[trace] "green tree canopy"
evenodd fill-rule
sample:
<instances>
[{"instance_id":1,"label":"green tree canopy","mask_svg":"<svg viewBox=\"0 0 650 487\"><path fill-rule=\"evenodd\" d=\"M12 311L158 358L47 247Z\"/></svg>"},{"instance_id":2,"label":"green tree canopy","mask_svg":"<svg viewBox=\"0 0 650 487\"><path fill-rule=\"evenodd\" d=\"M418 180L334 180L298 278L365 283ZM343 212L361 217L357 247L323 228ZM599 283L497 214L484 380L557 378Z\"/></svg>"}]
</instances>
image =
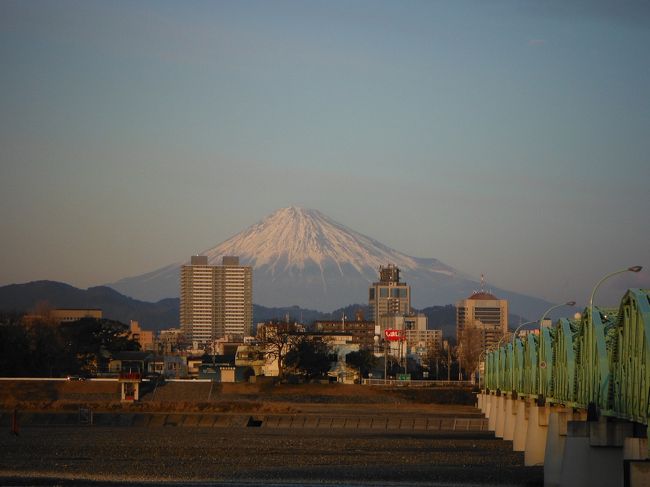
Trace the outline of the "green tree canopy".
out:
<instances>
[{"instance_id":1,"label":"green tree canopy","mask_svg":"<svg viewBox=\"0 0 650 487\"><path fill-rule=\"evenodd\" d=\"M324 376L329 371L332 360L330 347L326 342L305 337L301 337L288 352L285 357L285 365L305 375L307 379Z\"/></svg>"},{"instance_id":2,"label":"green tree canopy","mask_svg":"<svg viewBox=\"0 0 650 487\"><path fill-rule=\"evenodd\" d=\"M371 351L363 349L365 350L361 350L348 353L345 358L346 364L359 370L362 376L366 376L372 370L376 363L377 359Z\"/></svg>"},{"instance_id":3,"label":"green tree canopy","mask_svg":"<svg viewBox=\"0 0 650 487\"><path fill-rule=\"evenodd\" d=\"M47 319L31 319L26 321L11 315L0 315L0 374L10 376L57 377L73 374L97 372L105 367L111 353L128 350L139 350L139 344L130 339L127 326L119 322L105 319L84 318L77 321L59 324Z\"/></svg>"}]
</instances>

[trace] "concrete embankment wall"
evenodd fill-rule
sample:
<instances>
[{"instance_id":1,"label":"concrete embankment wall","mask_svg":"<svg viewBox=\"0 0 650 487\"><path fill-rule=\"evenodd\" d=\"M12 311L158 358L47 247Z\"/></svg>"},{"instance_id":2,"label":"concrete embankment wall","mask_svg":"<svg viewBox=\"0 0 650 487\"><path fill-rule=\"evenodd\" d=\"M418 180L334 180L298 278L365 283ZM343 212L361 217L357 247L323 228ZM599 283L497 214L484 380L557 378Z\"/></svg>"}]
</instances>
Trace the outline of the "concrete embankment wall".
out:
<instances>
[{"instance_id":1,"label":"concrete embankment wall","mask_svg":"<svg viewBox=\"0 0 650 487\"><path fill-rule=\"evenodd\" d=\"M399 432L414 431L487 431L487 420L483 418L428 417L424 416L406 417L339 416L317 415L262 415L228 414L126 413L94 413L91 418L87 411L82 414L78 412L60 413L22 412L17 414L19 428L68 426L107 427L188 427L225 428L251 427L299 429L313 428L318 429L341 429L395 431ZM0 424L3 429L9 428L13 419L13 412L1 412L0 417Z\"/></svg>"},{"instance_id":2,"label":"concrete embankment wall","mask_svg":"<svg viewBox=\"0 0 650 487\"><path fill-rule=\"evenodd\" d=\"M141 402L187 403L203 403L207 401L249 401L354 404L439 404L474 405L475 397L468 389L458 388L412 388L406 387L384 388L372 386L331 384L226 384L192 381L164 383L154 388L154 384L147 382L142 384L141 395ZM56 408L63 403L96 404L120 401L119 383L115 381L99 381L95 380L79 381L35 381L3 380L0 384L0 409L11 409L16 406L32 410Z\"/></svg>"}]
</instances>

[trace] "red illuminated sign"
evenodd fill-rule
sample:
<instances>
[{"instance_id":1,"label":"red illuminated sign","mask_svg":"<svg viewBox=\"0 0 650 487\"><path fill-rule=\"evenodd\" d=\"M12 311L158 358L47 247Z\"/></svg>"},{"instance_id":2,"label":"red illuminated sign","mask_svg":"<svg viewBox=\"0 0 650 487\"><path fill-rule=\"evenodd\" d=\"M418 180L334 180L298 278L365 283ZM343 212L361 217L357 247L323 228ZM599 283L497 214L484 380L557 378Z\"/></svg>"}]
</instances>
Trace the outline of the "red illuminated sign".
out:
<instances>
[{"instance_id":1,"label":"red illuminated sign","mask_svg":"<svg viewBox=\"0 0 650 487\"><path fill-rule=\"evenodd\" d=\"M402 339L402 331L397 329L386 329L385 332L385 336L386 340L391 341L398 341Z\"/></svg>"}]
</instances>

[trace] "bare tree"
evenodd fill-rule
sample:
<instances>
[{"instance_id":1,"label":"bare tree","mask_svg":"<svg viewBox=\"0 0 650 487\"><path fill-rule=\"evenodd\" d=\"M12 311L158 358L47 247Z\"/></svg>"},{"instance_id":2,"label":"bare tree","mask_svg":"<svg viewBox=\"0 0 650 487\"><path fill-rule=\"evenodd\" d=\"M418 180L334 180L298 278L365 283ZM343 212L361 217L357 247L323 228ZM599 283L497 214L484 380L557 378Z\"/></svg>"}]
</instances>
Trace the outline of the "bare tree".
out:
<instances>
[{"instance_id":1,"label":"bare tree","mask_svg":"<svg viewBox=\"0 0 650 487\"><path fill-rule=\"evenodd\" d=\"M304 327L296 323L274 322L268 322L258 327L257 338L263 348L268 363L277 360L279 377L282 378L284 373L284 365L287 353L298 343L299 336L296 334L304 331Z\"/></svg>"},{"instance_id":2,"label":"bare tree","mask_svg":"<svg viewBox=\"0 0 650 487\"><path fill-rule=\"evenodd\" d=\"M426 352L423 358L424 363L430 372L430 378L438 379L440 366L440 363L445 361L447 358L447 353L443 352L442 348L437 347L433 346L428 346ZM435 374L431 374L432 371Z\"/></svg>"},{"instance_id":3,"label":"bare tree","mask_svg":"<svg viewBox=\"0 0 650 487\"><path fill-rule=\"evenodd\" d=\"M484 349L485 340L484 335L484 330L481 324L467 325L460 334L458 348L458 356L461 363L466 372L471 373L475 372L478 368L480 357Z\"/></svg>"}]
</instances>

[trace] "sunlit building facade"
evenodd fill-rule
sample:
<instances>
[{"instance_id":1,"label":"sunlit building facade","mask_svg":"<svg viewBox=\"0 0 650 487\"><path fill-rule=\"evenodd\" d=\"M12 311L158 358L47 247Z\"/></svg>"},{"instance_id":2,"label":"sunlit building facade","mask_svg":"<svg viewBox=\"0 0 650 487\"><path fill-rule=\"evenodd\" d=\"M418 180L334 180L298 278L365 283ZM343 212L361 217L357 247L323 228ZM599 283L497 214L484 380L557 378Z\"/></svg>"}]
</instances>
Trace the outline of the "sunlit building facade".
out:
<instances>
[{"instance_id":1,"label":"sunlit building facade","mask_svg":"<svg viewBox=\"0 0 650 487\"><path fill-rule=\"evenodd\" d=\"M379 270L380 278L378 282L373 283L369 289L369 305L371 316L371 320L375 322L378 332L381 336L387 328L391 328L395 320L395 317L411 314L411 293L410 286L404 282L400 282L399 269L395 265L389 264L387 267L381 266Z\"/></svg>"},{"instance_id":2,"label":"sunlit building facade","mask_svg":"<svg viewBox=\"0 0 650 487\"><path fill-rule=\"evenodd\" d=\"M473 326L477 327L481 330L484 342L483 348L488 349L496 345L503 336L508 333L508 304L507 300L499 299L490 293L483 291L479 291L474 293L466 299L456 302L456 337L459 342L463 333L468 327Z\"/></svg>"},{"instance_id":3,"label":"sunlit building facade","mask_svg":"<svg viewBox=\"0 0 650 487\"><path fill-rule=\"evenodd\" d=\"M252 324L252 270L250 266L240 266L238 257L224 257L221 265L209 265L207 256L193 256L189 265L184 265L181 270L180 315L181 328L184 334L192 342L204 345L227 335L247 336L251 334Z\"/></svg>"}]
</instances>

